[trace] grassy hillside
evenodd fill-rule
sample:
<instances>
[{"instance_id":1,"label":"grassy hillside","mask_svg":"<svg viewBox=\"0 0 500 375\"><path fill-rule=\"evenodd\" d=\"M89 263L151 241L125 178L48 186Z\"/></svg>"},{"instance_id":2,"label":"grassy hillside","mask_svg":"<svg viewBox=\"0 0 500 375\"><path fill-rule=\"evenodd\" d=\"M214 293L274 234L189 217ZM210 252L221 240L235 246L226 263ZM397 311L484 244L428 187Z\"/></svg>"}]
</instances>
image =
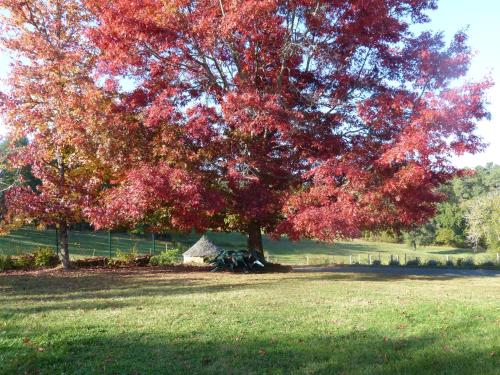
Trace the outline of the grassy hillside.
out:
<instances>
[{"instance_id":1,"label":"grassy hillside","mask_svg":"<svg viewBox=\"0 0 500 375\"><path fill-rule=\"evenodd\" d=\"M107 273L58 273L35 276L18 276L0 275L0 374L316 374L376 375L387 374L406 374L497 375L500 364L499 278L399 277L371 274L358 275L346 273L236 275L203 273L179 274L145 272L116 271Z\"/></svg>"},{"instance_id":2,"label":"grassy hillside","mask_svg":"<svg viewBox=\"0 0 500 375\"><path fill-rule=\"evenodd\" d=\"M447 256L452 259L472 257L479 261L487 259L495 259L495 254L474 254L468 249L460 249L448 247L422 247L413 251L403 244L367 242L358 240L352 241L343 241L332 244L318 242L310 240L305 240L294 242L284 239L276 242L264 236L264 246L268 257L273 261L291 264L346 263L353 262L368 263L368 256L372 255L372 260L380 258L385 264L389 261L391 256L400 258L403 263L405 255L409 260L419 256L422 260L432 258L445 261ZM172 234L169 242L157 239L153 245L151 235L135 236L125 233L112 233L111 244L111 255L115 254L117 250L128 251L135 249L140 253L160 252L167 247L179 246L186 249L199 239L199 234ZM0 252L6 254L15 254L32 250L40 246L56 247L56 235L54 230L37 230L33 228L24 228L13 232L8 236L0 237ZM99 255L109 255L109 241L108 232L70 231L70 251L72 255L77 257ZM208 233L207 236L219 247L229 249L238 249L245 248L246 244L245 237L237 233Z\"/></svg>"}]
</instances>

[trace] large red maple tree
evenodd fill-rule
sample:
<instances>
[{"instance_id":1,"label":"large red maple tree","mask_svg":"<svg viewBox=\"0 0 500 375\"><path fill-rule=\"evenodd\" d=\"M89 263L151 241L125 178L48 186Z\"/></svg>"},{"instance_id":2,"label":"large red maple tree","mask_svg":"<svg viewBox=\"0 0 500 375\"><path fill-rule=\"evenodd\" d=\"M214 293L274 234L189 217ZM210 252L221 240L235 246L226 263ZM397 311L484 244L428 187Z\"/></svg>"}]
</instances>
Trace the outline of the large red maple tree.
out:
<instances>
[{"instance_id":1,"label":"large red maple tree","mask_svg":"<svg viewBox=\"0 0 500 375\"><path fill-rule=\"evenodd\" d=\"M441 198L434 188L457 173L449 161L452 155L481 150L482 142L474 133L478 121L488 116L485 106L485 91L490 85L489 81L463 83L471 57L466 34L459 31L448 46L440 33L416 32L415 26L428 22L427 12L438 6L434 0L92 0L86 1L99 18L91 37L102 53L99 73L118 82L127 76L134 87L123 94L122 109L141 118L148 134L148 156L129 163L112 189L107 191L102 207L91 211L96 226L146 222L153 226L184 229L237 230L248 234L248 249L262 251L261 232L327 240L358 235L361 230L388 227L405 227L426 221L434 212L434 206Z\"/></svg>"}]
</instances>

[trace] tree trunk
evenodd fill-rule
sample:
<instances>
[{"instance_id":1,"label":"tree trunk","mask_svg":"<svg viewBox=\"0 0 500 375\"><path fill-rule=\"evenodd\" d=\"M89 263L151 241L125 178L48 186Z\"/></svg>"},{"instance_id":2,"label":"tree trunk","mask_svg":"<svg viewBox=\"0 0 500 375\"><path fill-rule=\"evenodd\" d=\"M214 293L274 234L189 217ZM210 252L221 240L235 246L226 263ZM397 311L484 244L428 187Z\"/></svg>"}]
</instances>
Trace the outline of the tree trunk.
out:
<instances>
[{"instance_id":1,"label":"tree trunk","mask_svg":"<svg viewBox=\"0 0 500 375\"><path fill-rule=\"evenodd\" d=\"M248 237L247 244L247 248L249 252L254 252L264 258L264 253L263 249L261 229L259 223L253 221L248 227L248 231L247 233Z\"/></svg>"},{"instance_id":2,"label":"tree trunk","mask_svg":"<svg viewBox=\"0 0 500 375\"><path fill-rule=\"evenodd\" d=\"M61 257L61 261L64 269L69 269L70 267L70 263L68 243L68 226L66 221L61 221L59 225L59 241Z\"/></svg>"}]
</instances>

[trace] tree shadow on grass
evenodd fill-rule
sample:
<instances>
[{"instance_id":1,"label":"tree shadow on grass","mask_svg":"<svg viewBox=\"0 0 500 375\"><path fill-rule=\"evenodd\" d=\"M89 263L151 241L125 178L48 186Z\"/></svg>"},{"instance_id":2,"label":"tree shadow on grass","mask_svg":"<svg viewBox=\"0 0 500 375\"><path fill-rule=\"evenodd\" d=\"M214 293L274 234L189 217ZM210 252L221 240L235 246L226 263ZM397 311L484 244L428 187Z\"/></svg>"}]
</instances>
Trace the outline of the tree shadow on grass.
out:
<instances>
[{"instance_id":1,"label":"tree shadow on grass","mask_svg":"<svg viewBox=\"0 0 500 375\"><path fill-rule=\"evenodd\" d=\"M1 299L18 302L19 308L6 310L4 305L0 310L12 322L0 329L0 374L32 373L53 374L339 374L465 374L495 375L499 365L498 349L491 343L475 340L475 346L462 338L480 333L475 321L434 331L431 324L422 335L416 336L409 333L340 326L336 323L331 326L311 326L306 319L298 320L299 328L272 320L272 326L248 324L248 319L225 317L220 321L208 321L197 330L189 328L189 322L163 321L169 317L157 318L146 330L138 324L149 317L142 311L137 311L137 321L122 321L126 324L115 326L117 322L82 322L76 318L51 327L19 327L15 325L15 314L31 315L35 313L66 310L109 309L122 309L140 305L140 298L149 296L170 297L248 290L286 282L294 284L298 281L347 281L393 281L402 277L374 274L300 274L266 275L260 280L258 275L200 275L186 274L181 277L160 278L148 273L139 274L129 273L106 275L97 273L88 275L72 276L55 275L11 277L0 277ZM32 300L45 302L35 307L29 305ZM294 320L294 311L282 316Z\"/></svg>"},{"instance_id":2,"label":"tree shadow on grass","mask_svg":"<svg viewBox=\"0 0 500 375\"><path fill-rule=\"evenodd\" d=\"M271 336L265 332L252 332L248 334L237 334L237 328L228 333L222 326L219 334L206 331L192 334L169 332L131 332L120 334L107 334L97 327L89 327L79 335L56 335L60 332L49 332L49 337L56 337L39 350L35 338L30 342L11 347L10 352L3 353L2 374L23 373L120 374L348 374L356 375L380 374L432 374L491 375L498 374L499 358L489 352L495 348L485 345L480 348L460 348L460 340L453 341L455 336L446 338L431 334L415 337L388 337L374 330L352 331L346 333L334 332L283 333Z\"/></svg>"},{"instance_id":3,"label":"tree shadow on grass","mask_svg":"<svg viewBox=\"0 0 500 375\"><path fill-rule=\"evenodd\" d=\"M241 282L241 278L234 283L228 282L221 282L217 279L203 278L184 275L178 278L149 278L144 274L140 275L128 274L107 275L95 273L87 276L72 277L58 276L54 275L13 277L0 279L0 291L11 301L19 301L26 300L37 302L73 301L82 299L89 300L100 300L163 296L167 297L187 295L218 293L230 291L255 288L257 283L247 282ZM265 281L258 284L265 286Z\"/></svg>"},{"instance_id":4,"label":"tree shadow on grass","mask_svg":"<svg viewBox=\"0 0 500 375\"><path fill-rule=\"evenodd\" d=\"M445 277L375 274L324 273L318 274L291 274L271 275L260 280L258 275L227 275L222 281L216 278L220 275L206 274L202 277L190 274L177 278L160 278L145 274L124 273L111 275L94 273L86 276L73 277L52 275L36 276L8 277L0 278L0 291L6 302L0 312L0 317L7 319L12 318L19 314L34 314L58 311L79 310L83 311L125 308L138 305L137 299L154 297L167 298L201 296L254 290L260 288L274 287L279 283L314 282L331 282L333 287L337 281L358 282L391 282L408 279L419 280L448 280L454 277ZM9 307L9 303L15 303L15 307Z\"/></svg>"},{"instance_id":5,"label":"tree shadow on grass","mask_svg":"<svg viewBox=\"0 0 500 375\"><path fill-rule=\"evenodd\" d=\"M473 253L471 249L463 248L455 248L457 249L452 249L436 251L433 251L430 255L436 254L443 255L460 255L471 256L479 254L483 254L487 252L485 251L479 251L475 253Z\"/></svg>"},{"instance_id":6,"label":"tree shadow on grass","mask_svg":"<svg viewBox=\"0 0 500 375\"><path fill-rule=\"evenodd\" d=\"M397 281L412 280L443 281L452 280L457 277L451 276L432 276L410 275L395 275L378 273L367 273L355 274L354 278L351 274L328 273L321 273L312 278L297 277L296 280L313 282L322 281L329 281L333 282L340 281L374 282L381 283L388 283Z\"/></svg>"},{"instance_id":7,"label":"tree shadow on grass","mask_svg":"<svg viewBox=\"0 0 500 375\"><path fill-rule=\"evenodd\" d=\"M363 272L350 272L348 268L343 267L340 271L328 272L317 272L274 274L220 274L214 273L184 274L174 275L166 273L141 271L128 271L116 273L102 272L82 273L77 275L63 273L40 275L5 276L0 277L0 293L11 301L50 302L84 300L98 300L121 299L141 297L170 297L188 295L199 295L265 288L280 283L302 281L326 281L334 283L338 281L363 282L393 282L399 280L437 280L442 281L465 277L460 274L445 274L433 275L380 273L372 272L365 267ZM482 275L474 273L474 277ZM491 276L488 272L484 277Z\"/></svg>"},{"instance_id":8,"label":"tree shadow on grass","mask_svg":"<svg viewBox=\"0 0 500 375\"><path fill-rule=\"evenodd\" d=\"M320 273L345 274L356 275L355 278L376 281L385 281L389 279L414 279L416 278L434 280L449 280L457 278L472 277L495 277L500 276L500 270L494 269L441 268L421 267L399 267L383 266L379 267L359 266L299 266L294 268L294 273Z\"/></svg>"}]
</instances>

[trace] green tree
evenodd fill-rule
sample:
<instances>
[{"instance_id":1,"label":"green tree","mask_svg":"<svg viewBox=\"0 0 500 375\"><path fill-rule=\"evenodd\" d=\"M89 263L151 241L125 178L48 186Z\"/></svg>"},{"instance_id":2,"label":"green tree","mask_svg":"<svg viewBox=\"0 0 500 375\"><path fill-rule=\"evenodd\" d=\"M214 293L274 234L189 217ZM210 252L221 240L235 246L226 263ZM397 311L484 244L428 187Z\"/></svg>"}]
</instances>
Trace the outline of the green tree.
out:
<instances>
[{"instance_id":1,"label":"green tree","mask_svg":"<svg viewBox=\"0 0 500 375\"><path fill-rule=\"evenodd\" d=\"M495 250L500 248L500 190L496 190L474 198L464 203L465 212L465 216L467 220L467 237L472 244L475 250L483 243L491 250Z\"/></svg>"},{"instance_id":2,"label":"green tree","mask_svg":"<svg viewBox=\"0 0 500 375\"><path fill-rule=\"evenodd\" d=\"M426 224L412 230L403 233L404 240L407 245L412 248L416 248L418 246L426 246L431 245L435 242L436 234L436 227L435 222L431 220Z\"/></svg>"},{"instance_id":3,"label":"green tree","mask_svg":"<svg viewBox=\"0 0 500 375\"><path fill-rule=\"evenodd\" d=\"M439 192L446 196L445 201L437 205L436 214L427 224L404 234L405 241L411 244L413 240L417 245L434 244L440 244L456 246L466 246L468 241L476 248L480 246L486 246L491 247L495 241L492 236L488 245L481 228L477 226L472 227L467 223L474 218L471 213L467 212L466 203L474 204L473 200L500 189L500 166L490 163L483 167L479 166L473 170L466 170L463 176L457 177L449 183L440 186ZM474 229L482 231L478 234L474 234ZM479 211L473 214L482 215L483 211ZM474 219L476 222L483 219L479 217Z\"/></svg>"},{"instance_id":4,"label":"green tree","mask_svg":"<svg viewBox=\"0 0 500 375\"><path fill-rule=\"evenodd\" d=\"M451 201L441 203L438 207L438 212L434 219L436 231L435 243L444 245L465 246L466 234L465 236L466 222L463 210L459 204Z\"/></svg>"},{"instance_id":5,"label":"green tree","mask_svg":"<svg viewBox=\"0 0 500 375\"><path fill-rule=\"evenodd\" d=\"M486 167L477 166L471 175L466 175L462 177L456 178L450 183L453 197L456 202L462 202L480 196L489 192L500 188L500 166L491 163L487 163Z\"/></svg>"}]
</instances>

